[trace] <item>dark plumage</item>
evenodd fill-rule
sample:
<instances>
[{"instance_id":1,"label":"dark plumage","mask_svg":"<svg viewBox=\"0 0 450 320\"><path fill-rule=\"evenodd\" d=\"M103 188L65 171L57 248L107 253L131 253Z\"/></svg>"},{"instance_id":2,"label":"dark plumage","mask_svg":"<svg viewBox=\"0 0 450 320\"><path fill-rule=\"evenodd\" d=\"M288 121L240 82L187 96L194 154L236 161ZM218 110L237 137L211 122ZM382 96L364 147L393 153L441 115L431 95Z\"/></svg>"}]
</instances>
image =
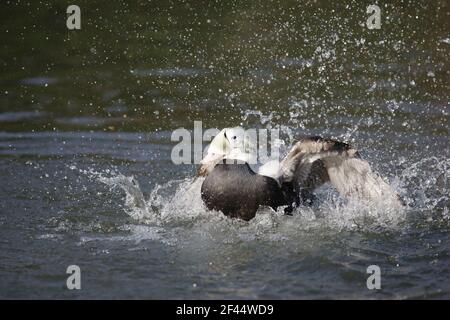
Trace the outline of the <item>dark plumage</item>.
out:
<instances>
[{"instance_id":1,"label":"dark plumage","mask_svg":"<svg viewBox=\"0 0 450 320\"><path fill-rule=\"evenodd\" d=\"M266 176L259 175L253 172L247 164L229 164L221 163L216 165L212 172L206 178L201 187L201 196L208 209L221 211L226 215L235 218L240 218L244 220L249 220L254 217L259 206L267 206L272 207L275 211L278 206L291 204L295 195L286 188L282 189L274 179Z\"/></svg>"},{"instance_id":2,"label":"dark plumage","mask_svg":"<svg viewBox=\"0 0 450 320\"><path fill-rule=\"evenodd\" d=\"M403 206L397 195L378 175L372 172L368 163L360 158L359 153L349 145L335 140L312 137L298 141L279 164L275 171L258 169L255 173L247 163L225 163L232 147L227 137L226 130L233 132L233 129L225 129L212 141L213 147L202 161L198 174L206 177L201 188L201 196L208 209L222 211L226 216L248 220L252 219L260 206L269 206L275 210L281 206L286 206L285 213L290 214L294 207L302 203L310 205L315 198L314 190L329 181L338 191L341 195L348 197L352 196L370 200L391 198L393 204Z\"/></svg>"}]
</instances>

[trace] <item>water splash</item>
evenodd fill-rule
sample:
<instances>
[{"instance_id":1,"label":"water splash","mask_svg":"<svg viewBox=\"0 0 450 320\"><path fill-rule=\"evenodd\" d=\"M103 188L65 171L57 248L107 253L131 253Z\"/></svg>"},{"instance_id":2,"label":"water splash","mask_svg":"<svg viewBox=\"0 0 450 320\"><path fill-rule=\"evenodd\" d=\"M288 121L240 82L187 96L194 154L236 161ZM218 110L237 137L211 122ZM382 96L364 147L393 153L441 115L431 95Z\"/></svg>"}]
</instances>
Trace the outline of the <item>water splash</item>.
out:
<instances>
[{"instance_id":1,"label":"water splash","mask_svg":"<svg viewBox=\"0 0 450 320\"><path fill-rule=\"evenodd\" d=\"M98 176L99 181L100 181L111 187L119 187L124 191L126 196L125 201L125 208L127 208L127 214L131 216L134 219L138 220L142 220L148 217L151 217L148 210L147 204L138 182L133 176L128 177L121 174L116 175L118 176L109 177L105 177L101 175Z\"/></svg>"},{"instance_id":2,"label":"water splash","mask_svg":"<svg viewBox=\"0 0 450 320\"><path fill-rule=\"evenodd\" d=\"M430 157L418 161L407 166L402 172L400 179L400 184L403 191L402 195L408 205L414 208L418 208L430 215L438 213L445 217L449 218L449 210L450 202L449 193L450 159L446 158Z\"/></svg>"},{"instance_id":3,"label":"water splash","mask_svg":"<svg viewBox=\"0 0 450 320\"><path fill-rule=\"evenodd\" d=\"M114 171L98 172L91 170L79 170L83 174L110 187L112 191L120 190L120 194L125 194L124 211L140 225L153 226L158 228L158 236L154 239L164 238L166 243L183 242L180 238L187 237L201 237L203 241L211 241L229 244L233 244L243 241L285 241L312 233L352 231L373 232L380 232L400 230L406 223L411 212L419 214L425 222L432 213L440 212L440 219L449 219L448 206L449 202L448 191L449 159L443 158L431 157L408 165L390 185L403 197L408 207L402 210L384 201L377 203L344 200L329 186L321 187L317 193L320 201L312 207L300 207L295 210L293 216L285 216L281 209L276 212L269 208L260 208L255 218L248 222L225 217L222 213L207 210L201 200L200 189L204 178L188 178L181 180L173 180L155 186L146 198L135 178Z\"/></svg>"}]
</instances>

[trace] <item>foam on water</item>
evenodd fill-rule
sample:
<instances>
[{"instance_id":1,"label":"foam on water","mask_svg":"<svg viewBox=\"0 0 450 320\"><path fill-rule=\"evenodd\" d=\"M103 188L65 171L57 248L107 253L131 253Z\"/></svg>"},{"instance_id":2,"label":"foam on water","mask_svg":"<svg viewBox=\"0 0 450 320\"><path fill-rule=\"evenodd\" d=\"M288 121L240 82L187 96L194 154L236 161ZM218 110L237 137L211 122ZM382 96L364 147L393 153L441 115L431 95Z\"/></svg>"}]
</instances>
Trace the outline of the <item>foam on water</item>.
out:
<instances>
[{"instance_id":1,"label":"foam on water","mask_svg":"<svg viewBox=\"0 0 450 320\"><path fill-rule=\"evenodd\" d=\"M248 222L225 217L222 213L207 210L201 200L200 189L204 178L187 178L183 180L173 180L161 185L156 185L146 197L135 178L111 171L97 173L93 170L80 171L88 176L109 186L114 193L118 191L117 196L122 198L125 193L124 206L125 213L134 219L139 227L132 230L132 235L127 238L120 237L115 240L129 240L150 239L172 244L178 241L185 243L190 241L180 241L186 237L199 237L203 240L231 244L243 241L261 240L268 241L283 241L296 238L300 234L349 231L379 232L400 230L404 226L412 212L420 213L422 221L427 221L438 209L441 214L437 219L449 219L448 204L448 188L449 160L444 158L431 157L409 165L391 184L401 194L407 204L407 208L402 210L383 201L376 203L366 203L359 201L345 201L331 187L323 187L318 193L320 201L313 207L298 207L292 216L284 216L281 209L276 212L268 208L260 208L255 218ZM151 227L150 237L143 237L140 233L148 233ZM93 239L83 239L89 241Z\"/></svg>"}]
</instances>

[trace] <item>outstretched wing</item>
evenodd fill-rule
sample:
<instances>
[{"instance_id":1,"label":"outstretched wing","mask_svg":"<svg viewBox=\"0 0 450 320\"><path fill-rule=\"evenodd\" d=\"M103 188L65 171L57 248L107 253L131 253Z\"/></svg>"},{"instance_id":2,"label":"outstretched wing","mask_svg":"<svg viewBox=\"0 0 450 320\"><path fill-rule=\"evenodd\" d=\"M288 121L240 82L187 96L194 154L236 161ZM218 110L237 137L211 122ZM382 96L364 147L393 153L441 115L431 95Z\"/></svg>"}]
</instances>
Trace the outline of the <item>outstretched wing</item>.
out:
<instances>
[{"instance_id":1,"label":"outstretched wing","mask_svg":"<svg viewBox=\"0 0 450 320\"><path fill-rule=\"evenodd\" d=\"M399 199L395 192L382 178L372 171L368 162L360 158L359 153L348 144L329 139L324 139L320 137L310 137L302 140L296 143L281 163L282 182L291 183L298 188L296 191L310 193L316 188L328 181L333 185L340 194L346 197L357 197L363 199L374 200L389 197L399 202Z\"/></svg>"}]
</instances>

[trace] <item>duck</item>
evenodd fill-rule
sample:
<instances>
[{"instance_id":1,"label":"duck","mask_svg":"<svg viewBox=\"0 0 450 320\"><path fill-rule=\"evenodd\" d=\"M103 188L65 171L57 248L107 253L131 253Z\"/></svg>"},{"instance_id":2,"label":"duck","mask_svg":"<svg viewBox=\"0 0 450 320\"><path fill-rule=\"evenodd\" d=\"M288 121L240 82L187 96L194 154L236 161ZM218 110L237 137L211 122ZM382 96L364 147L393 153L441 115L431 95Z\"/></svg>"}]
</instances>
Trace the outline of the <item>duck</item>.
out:
<instances>
[{"instance_id":1,"label":"duck","mask_svg":"<svg viewBox=\"0 0 450 320\"><path fill-rule=\"evenodd\" d=\"M258 160L256 144L250 136L245 134L244 128L239 127L222 129L214 138L209 145L197 171L197 176L204 178L201 188L201 199L208 209L218 211L231 218L236 218L248 221L255 217L260 207L269 207L276 211L282 207L285 214L291 215L295 208L304 205L311 205L317 201L315 190L326 183L330 184L345 198L354 198L371 202L389 198L397 205L404 206L400 198L388 183L372 170L368 161L362 159L358 151L349 144L332 139L313 136L298 139L293 145L281 161L275 159L260 164Z\"/></svg>"}]
</instances>

